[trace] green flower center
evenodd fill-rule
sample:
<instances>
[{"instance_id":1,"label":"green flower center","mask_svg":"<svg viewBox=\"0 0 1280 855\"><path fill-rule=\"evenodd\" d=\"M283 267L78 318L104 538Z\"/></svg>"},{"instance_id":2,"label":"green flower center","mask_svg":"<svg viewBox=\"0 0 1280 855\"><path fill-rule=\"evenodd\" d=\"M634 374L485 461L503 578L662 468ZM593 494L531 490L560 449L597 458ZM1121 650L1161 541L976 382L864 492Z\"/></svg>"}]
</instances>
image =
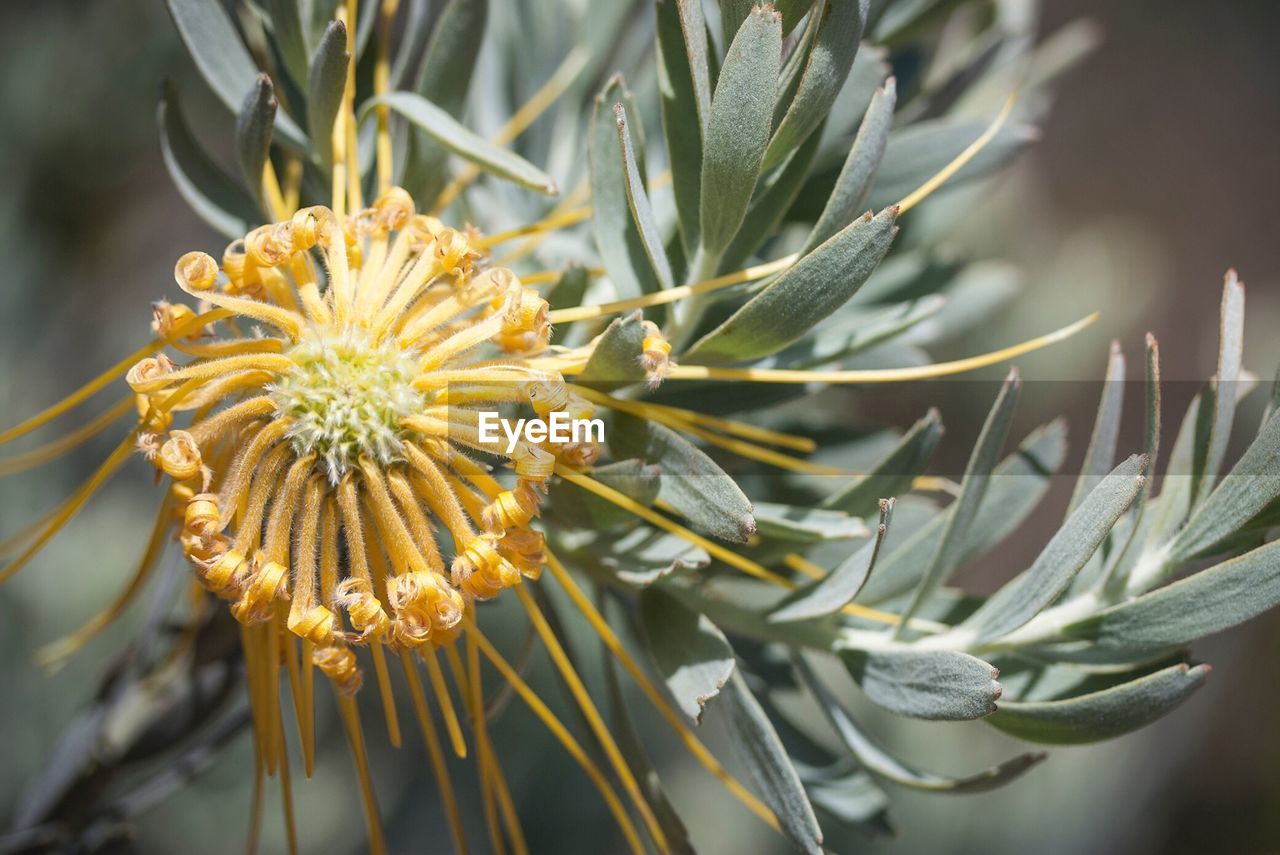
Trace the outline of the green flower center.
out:
<instances>
[{"instance_id":1,"label":"green flower center","mask_svg":"<svg viewBox=\"0 0 1280 855\"><path fill-rule=\"evenodd\" d=\"M323 462L331 482L336 483L365 456L384 466L402 459L403 444L401 422L405 416L422 410L424 396L411 385L419 373L416 358L390 343L375 345L363 331L350 329L337 333L320 333L300 341L285 353L299 366L270 389L278 414L291 421L287 434L299 456L314 453Z\"/></svg>"}]
</instances>

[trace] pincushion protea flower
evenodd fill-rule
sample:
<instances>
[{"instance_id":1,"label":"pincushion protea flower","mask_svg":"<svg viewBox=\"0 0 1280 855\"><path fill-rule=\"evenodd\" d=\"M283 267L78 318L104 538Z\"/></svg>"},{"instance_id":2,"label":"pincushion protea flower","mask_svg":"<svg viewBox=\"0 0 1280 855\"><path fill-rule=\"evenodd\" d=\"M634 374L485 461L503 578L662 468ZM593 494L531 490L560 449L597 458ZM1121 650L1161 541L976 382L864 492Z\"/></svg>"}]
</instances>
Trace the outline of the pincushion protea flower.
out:
<instances>
[{"instance_id":1,"label":"pincushion protea flower","mask_svg":"<svg viewBox=\"0 0 1280 855\"><path fill-rule=\"evenodd\" d=\"M347 33L360 4L345 2L324 29L290 19L291 3L271 3L270 31L295 90L305 83L309 140L278 106L271 77L223 73L244 50L220 6L204 0L170 0L181 33L223 100L240 100L236 154L263 215L230 212L198 179L208 174L169 94L162 112L167 160L185 195L213 226L238 235L218 260L200 251L180 257L174 278L194 304L156 303L151 343L60 403L0 435L2 443L35 431L125 375L131 395L62 439L0 464L5 475L58 458L136 407L137 425L94 475L49 517L4 545L0 582L18 572L136 452L170 480L138 573L117 601L45 655L52 662L76 650L119 614L177 536L197 584L225 602L240 628L259 776L280 774L290 823L286 718L297 728L305 773L315 768L315 669L332 683L351 747L373 850L385 849L356 697L367 681L376 685L391 741L402 741L387 655L398 658L457 850L468 846L445 748L475 761L492 848L527 848L502 762L489 737L482 659L520 696L594 783L631 850L682 848L656 788L606 724L555 627L528 586L547 571L692 756L753 813L811 852L823 839L804 789L833 785L821 776L801 779L754 695L733 672L736 655L712 622L790 651L812 648L850 657L849 671L874 699L907 716L966 719L989 715L1001 690L987 661L1012 644L1050 658L1062 638L1043 588L1019 598L1026 627L1000 614L1001 635L937 613L941 584L967 553L960 519L975 520L1016 398L1016 378L1005 385L962 484L898 470L904 459L921 469L937 439L937 416L925 417L877 471L812 508L772 506L773 532L761 537L743 491L682 435L785 471L842 476L855 474L778 450L813 452L814 440L657 397L665 380L729 385L750 410L754 384L865 383L937 377L1001 362L1071 335L1092 319L1012 347L951 363L852 369L833 363L917 328L939 308L905 301L867 310L870 321L825 341L817 328L850 299L889 250L900 217L1000 145L1010 105L984 126L916 135L922 166L899 168L879 214L860 213L885 154L897 91L874 60L856 137L841 140L843 167L820 191L825 204L793 251L749 266L802 197L821 134L871 18L866 5L826 0L799 24L765 5L728 16L714 94L699 4L657 4L670 177L647 181L634 101L619 78L609 78L590 116L591 177L528 226L454 229L492 198L466 205L475 170L445 181L443 149L467 158L491 174L546 193L556 182L505 148L471 134L436 104L392 86L393 1L378 4L371 94L364 99ZM486 635L484 602L517 598L585 722L590 751ZM603 450L597 441L484 443L478 413L496 406L544 417L613 413L619 433L638 421L649 441ZM558 556L571 553L586 566L607 559L621 587L637 587L663 689ZM527 260L538 245L590 218L614 300L595 303ZM1064 535L1082 554L1053 554L1052 568L1081 568L1142 485L1149 458L1129 460L1105 479L1113 447L1097 453L1106 495L1087 495L1088 519ZM752 742L756 793L735 779L688 724L722 688L740 738ZM887 535L893 493L915 487L956 493L898 553L857 603ZM476 5L456 0L439 26L442 39L427 50L419 90L430 91L453 60L477 54ZM495 137L509 143L568 90L586 61L576 47ZM743 600L666 574L712 561L784 600L759 613L759 590ZM673 180L678 235L664 245L647 194ZM854 738L852 752L877 775L919 784L910 771L886 765ZM853 726L800 662L796 669L842 733ZM1015 732L1061 741L1062 731L1039 732L1036 709L1005 714ZM993 783L1013 778L1037 758L1029 754L977 776ZM634 534L667 550L647 576L643 546L612 548ZM629 512L622 537L583 498ZM1173 566L1158 548L1140 565L1145 585ZM774 125L774 101L754 97L760 82L794 99ZM833 567L822 542L868 541ZM668 496L651 488L660 468L686 491ZM1109 600L1089 589L1074 616L1100 610ZM393 131L400 116L412 141L398 158ZM1044 473L1042 435L1023 452ZM672 678L689 664L703 677L690 686ZM792 56L810 60L781 66L784 29ZM679 647L692 626L708 646ZM402 49L422 49L416 22ZM362 171L360 122L371 128ZM396 174L417 184L414 195L393 185ZM564 497L558 522L542 514Z\"/></svg>"}]
</instances>

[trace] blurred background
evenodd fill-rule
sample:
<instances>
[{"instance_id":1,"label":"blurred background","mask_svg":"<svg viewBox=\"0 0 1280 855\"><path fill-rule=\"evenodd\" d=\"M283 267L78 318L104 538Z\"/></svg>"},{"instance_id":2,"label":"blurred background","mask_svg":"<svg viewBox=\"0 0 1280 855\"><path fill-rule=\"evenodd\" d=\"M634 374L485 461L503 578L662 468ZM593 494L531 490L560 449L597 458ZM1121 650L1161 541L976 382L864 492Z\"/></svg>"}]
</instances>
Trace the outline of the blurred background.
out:
<instances>
[{"instance_id":1,"label":"blurred background","mask_svg":"<svg viewBox=\"0 0 1280 855\"><path fill-rule=\"evenodd\" d=\"M1215 14L1197 0L1048 0L1041 29L1047 33L1080 16L1094 20L1105 38L1095 53L1062 80L1042 135L964 226L968 241L1025 268L1025 291L973 336L934 352L941 359L1019 339L1101 308L1102 321L1069 343L1018 362L1030 388L1014 435L1064 413L1079 454L1090 425L1098 387L1082 381L1102 376L1109 339L1122 342L1138 379L1143 333L1158 335L1166 378L1201 380L1213 372L1221 276L1232 265L1249 287L1246 365L1268 380L1280 359L1280 162L1275 155L1280 123L1280 5L1264 0L1238 0ZM161 163L153 118L162 77L191 81L189 62L159 2L46 2L8 5L0 39L0 271L0 425L12 424L131 351L147 332L149 302L172 292L172 259L193 247L215 252L222 245L181 202ZM1177 713L1135 735L1094 747L1059 749L1017 785L988 794L949 798L893 789L896 840L858 843L871 852L1259 852L1280 850L1280 729L1276 724L1280 613L1199 645L1195 656L1214 665L1212 681ZM80 624L127 579L157 495L139 466L117 481L36 564L0 590L0 631L6 681L0 697L0 829L18 808L25 787L61 733L93 696L103 671L145 615L145 602L54 678L32 664L34 649ZM496 730L535 851L598 852L612 833L592 791L567 769L560 750L520 710ZM249 810L252 761L248 736L241 736L208 771L143 815L138 831L141 851L223 852L238 847ZM420 748L388 749L379 720L367 721L379 790L395 851L449 850ZM358 851L364 832L337 720L320 716L327 743L316 779L295 785L305 851ZM961 772L1015 753L1014 742L981 725L890 724L873 709L859 709L904 756L947 772ZM703 775L671 756L664 766L674 798L684 805L695 839L706 852L763 852L772 842ZM868 395L860 403L878 422L905 424L938 403L949 428L943 460L963 461L979 410L966 383L939 382ZM91 447L31 478L0 480L0 537L16 531L72 489L102 456ZM1066 488L1054 492L1021 537L965 577L977 588L990 587L1035 553L1046 529L1062 517ZM188 112L216 146L227 138L224 113L195 101ZM275 790L268 797L264 850L281 851ZM1167 419L1179 416L1191 394L1173 389ZM1124 435L1136 444L1141 424L1131 419ZM1258 403L1240 419L1256 424Z\"/></svg>"}]
</instances>

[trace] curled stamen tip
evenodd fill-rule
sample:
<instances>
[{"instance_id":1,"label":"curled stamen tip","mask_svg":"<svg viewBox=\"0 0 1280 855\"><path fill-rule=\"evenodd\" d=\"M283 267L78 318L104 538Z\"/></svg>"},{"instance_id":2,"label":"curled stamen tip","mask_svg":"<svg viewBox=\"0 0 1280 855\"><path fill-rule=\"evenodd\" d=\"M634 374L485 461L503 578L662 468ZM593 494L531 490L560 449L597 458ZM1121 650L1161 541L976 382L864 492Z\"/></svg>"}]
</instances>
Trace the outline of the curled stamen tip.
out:
<instances>
[{"instance_id":1,"label":"curled stamen tip","mask_svg":"<svg viewBox=\"0 0 1280 855\"><path fill-rule=\"evenodd\" d=\"M206 253L198 251L191 251L180 257L175 267L175 279L178 285L185 290L205 291L213 288L218 274L218 263Z\"/></svg>"}]
</instances>

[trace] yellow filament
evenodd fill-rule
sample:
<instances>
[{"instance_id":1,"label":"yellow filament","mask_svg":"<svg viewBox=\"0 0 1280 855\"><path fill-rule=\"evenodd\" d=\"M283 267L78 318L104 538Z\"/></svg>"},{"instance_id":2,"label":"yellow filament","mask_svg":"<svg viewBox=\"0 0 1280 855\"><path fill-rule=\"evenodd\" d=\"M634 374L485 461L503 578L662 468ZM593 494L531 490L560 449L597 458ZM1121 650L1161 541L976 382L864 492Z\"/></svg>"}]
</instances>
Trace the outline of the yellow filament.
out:
<instances>
[{"instance_id":1,"label":"yellow filament","mask_svg":"<svg viewBox=\"0 0 1280 855\"><path fill-rule=\"evenodd\" d=\"M467 757L467 750L458 717L432 645L428 644L419 648L419 654L426 666L429 679L438 702L455 755L460 758Z\"/></svg>"},{"instance_id":2,"label":"yellow filament","mask_svg":"<svg viewBox=\"0 0 1280 855\"><path fill-rule=\"evenodd\" d=\"M282 738L280 745L280 752L279 759L281 775L281 791L287 850L290 855L297 855L298 850L296 826L288 758L287 746ZM283 723L282 716L278 713L276 723L278 730L283 731Z\"/></svg>"},{"instance_id":3,"label":"yellow filament","mask_svg":"<svg viewBox=\"0 0 1280 855\"><path fill-rule=\"evenodd\" d=\"M689 297L760 279L785 269L795 263L800 257L796 253L738 271L688 285L668 289L641 296L603 304L573 307L550 311L549 320L553 324L592 319L632 310L674 302Z\"/></svg>"},{"instance_id":4,"label":"yellow filament","mask_svg":"<svg viewBox=\"0 0 1280 855\"><path fill-rule=\"evenodd\" d=\"M400 656L415 712L440 794L453 841L457 852L464 855L468 850L456 797L448 771L436 726L432 719L425 694L410 651L402 649Z\"/></svg>"},{"instance_id":5,"label":"yellow filament","mask_svg":"<svg viewBox=\"0 0 1280 855\"><path fill-rule=\"evenodd\" d=\"M994 139L1010 114L1016 100L1016 95L1010 94L996 118L980 136L941 170L910 194L897 203L899 216L912 208L927 197L953 176Z\"/></svg>"},{"instance_id":6,"label":"yellow filament","mask_svg":"<svg viewBox=\"0 0 1280 855\"><path fill-rule=\"evenodd\" d=\"M132 409L134 396L130 395L88 423L65 436L25 453L0 460L0 477L11 475L42 465L61 456L85 443Z\"/></svg>"},{"instance_id":7,"label":"yellow filament","mask_svg":"<svg viewBox=\"0 0 1280 855\"><path fill-rule=\"evenodd\" d=\"M528 855L528 848L500 761L489 737L483 693L478 647L473 638L467 638L468 664L471 676L470 680L473 720L477 722L477 733L483 734L485 751L482 762L489 766L498 805L507 834L516 855Z\"/></svg>"},{"instance_id":8,"label":"yellow filament","mask_svg":"<svg viewBox=\"0 0 1280 855\"><path fill-rule=\"evenodd\" d=\"M56 669L119 616L146 582L154 569L166 545L172 521L173 506L172 493L167 493L159 508L147 546L129 582L112 603L77 629L60 639L37 650L35 656L37 663L46 668Z\"/></svg>"},{"instance_id":9,"label":"yellow filament","mask_svg":"<svg viewBox=\"0 0 1280 855\"><path fill-rule=\"evenodd\" d=\"M84 484L67 500L35 539L23 552L0 571L0 585L22 569L79 510L105 482L121 468L133 449L136 432L131 432Z\"/></svg>"},{"instance_id":10,"label":"yellow filament","mask_svg":"<svg viewBox=\"0 0 1280 855\"><path fill-rule=\"evenodd\" d=\"M737 798L754 813L773 828L779 828L778 822L770 809L731 775L697 737L627 651L604 618L555 556L546 552L547 567L603 642L633 678L663 718L675 731L692 755Z\"/></svg>"},{"instance_id":11,"label":"yellow filament","mask_svg":"<svg viewBox=\"0 0 1280 855\"><path fill-rule=\"evenodd\" d=\"M392 25L396 16L399 0L382 0L379 12L379 19L376 61L374 72L374 87L375 95L383 95L388 91L390 71L389 56ZM392 144L389 131L389 109L384 105L380 105L377 110L377 139L376 144L377 170L380 192L384 192L390 187L392 178Z\"/></svg>"},{"instance_id":12,"label":"yellow filament","mask_svg":"<svg viewBox=\"0 0 1280 855\"><path fill-rule=\"evenodd\" d=\"M515 589L532 623L592 730L599 740L606 755L643 820L659 851L664 851L669 847L662 829L618 747L576 671L531 594L523 584Z\"/></svg>"},{"instance_id":13,"label":"yellow filament","mask_svg":"<svg viewBox=\"0 0 1280 855\"><path fill-rule=\"evenodd\" d=\"M572 84L587 63L590 53L583 46L577 46L569 53L542 87L514 113L492 139L495 144L504 145L515 139L551 106ZM479 176L480 172L475 166L469 166L441 191L433 206L433 213L437 213L449 205L461 191Z\"/></svg>"},{"instance_id":14,"label":"yellow filament","mask_svg":"<svg viewBox=\"0 0 1280 855\"><path fill-rule=\"evenodd\" d=\"M285 372L297 366L291 358L280 354L245 354L220 358L192 364L176 370L150 381L137 383L136 391L147 392L165 388L178 381L211 379L243 370L264 370L278 372Z\"/></svg>"},{"instance_id":15,"label":"yellow filament","mask_svg":"<svg viewBox=\"0 0 1280 855\"><path fill-rule=\"evenodd\" d=\"M500 827L498 815L499 792L506 787L499 768L495 762L484 716L482 686L478 657L474 640L470 638L466 640L468 657L471 666L469 676L465 673L454 648L449 648L450 662L459 691L467 706L476 743L477 761L486 827L495 855L505 855L506 849Z\"/></svg>"},{"instance_id":16,"label":"yellow filament","mask_svg":"<svg viewBox=\"0 0 1280 855\"><path fill-rule=\"evenodd\" d=\"M623 833L633 853L641 855L645 852L644 846L623 805L609 782L559 720L477 628L472 620L464 618L466 633L474 636L479 648L527 705L564 747L569 754L584 770L600 792Z\"/></svg>"},{"instance_id":17,"label":"yellow filament","mask_svg":"<svg viewBox=\"0 0 1280 855\"><path fill-rule=\"evenodd\" d=\"M371 855L386 855L386 846L369 768L367 755L359 713L355 698L344 693L335 686L335 691L357 774L362 798Z\"/></svg>"},{"instance_id":18,"label":"yellow filament","mask_svg":"<svg viewBox=\"0 0 1280 855\"><path fill-rule=\"evenodd\" d=\"M137 350L97 377L57 403L0 434L0 444L6 443L38 428L78 405L115 380L129 371L138 361L159 351L169 343L167 339L157 338ZM230 317L233 313L225 310L216 310L192 317L177 325L169 334L171 339L176 339L202 326Z\"/></svg>"},{"instance_id":19,"label":"yellow filament","mask_svg":"<svg viewBox=\"0 0 1280 855\"><path fill-rule=\"evenodd\" d=\"M1042 336L998 350L958 360L922 366L888 369L812 371L784 369L725 368L701 366L676 365L671 368L669 377L673 379L722 380L742 380L754 382L793 383L819 382L836 384L851 383L883 383L935 378L962 373L993 365L1045 347L1069 338L1096 321L1100 315L1096 312L1072 324Z\"/></svg>"}]
</instances>

